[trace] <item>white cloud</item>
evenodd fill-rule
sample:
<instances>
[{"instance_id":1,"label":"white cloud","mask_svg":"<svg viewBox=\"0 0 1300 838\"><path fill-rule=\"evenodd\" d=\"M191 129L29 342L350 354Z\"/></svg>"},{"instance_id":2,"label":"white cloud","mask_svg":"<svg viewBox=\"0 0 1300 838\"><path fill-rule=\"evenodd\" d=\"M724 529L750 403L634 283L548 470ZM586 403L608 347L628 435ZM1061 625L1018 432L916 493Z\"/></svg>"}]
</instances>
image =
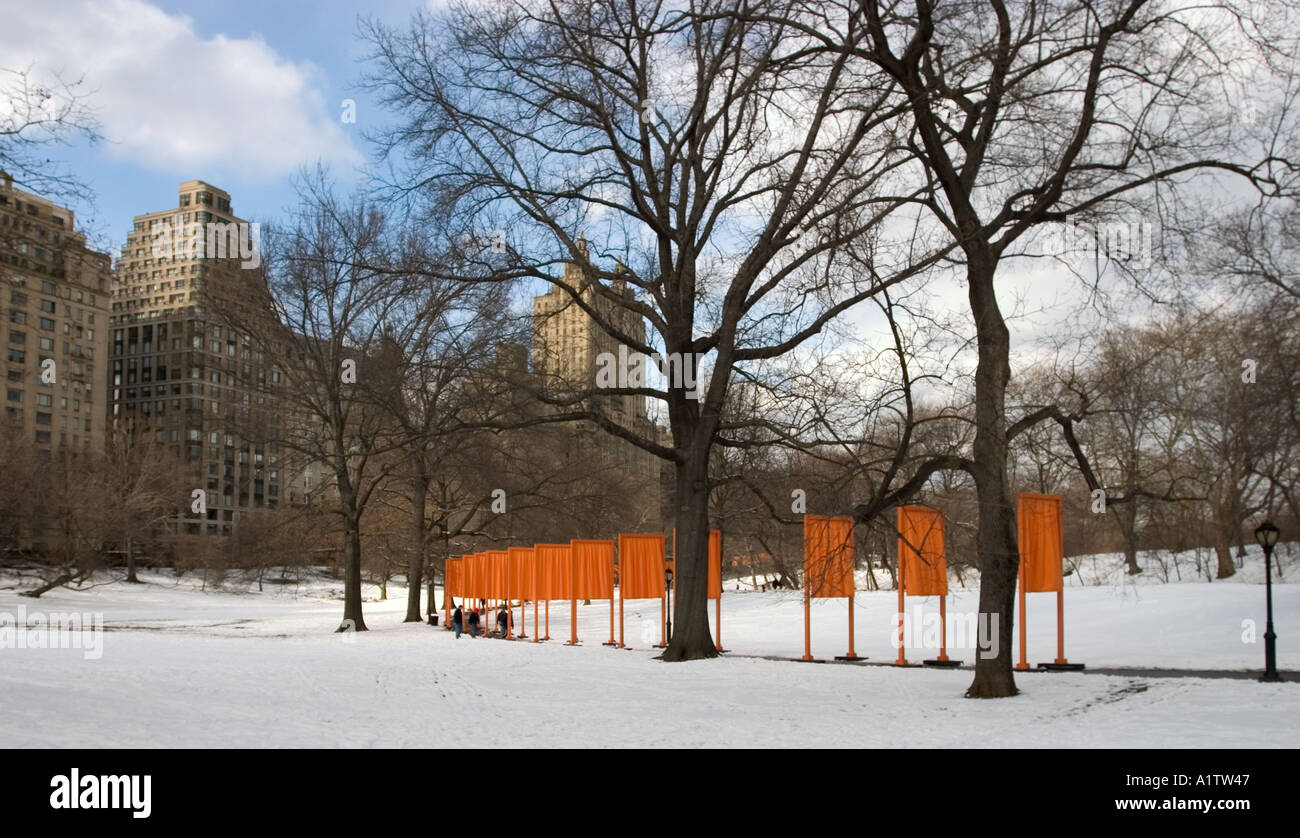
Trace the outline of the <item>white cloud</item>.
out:
<instances>
[{"instance_id":1,"label":"white cloud","mask_svg":"<svg viewBox=\"0 0 1300 838\"><path fill-rule=\"evenodd\" d=\"M230 171L256 177L284 175L317 160L351 166L362 160L339 121L340 103L326 93L327 80L315 64L287 60L259 38L201 37L188 17L169 14L141 0L84 0L58 5L58 15L42 4L16 4L5 12L5 26L0 27L0 52L8 69L34 68L37 78L55 71L66 81L85 78L90 105L103 126L107 151L149 168L197 172Z\"/></svg>"}]
</instances>

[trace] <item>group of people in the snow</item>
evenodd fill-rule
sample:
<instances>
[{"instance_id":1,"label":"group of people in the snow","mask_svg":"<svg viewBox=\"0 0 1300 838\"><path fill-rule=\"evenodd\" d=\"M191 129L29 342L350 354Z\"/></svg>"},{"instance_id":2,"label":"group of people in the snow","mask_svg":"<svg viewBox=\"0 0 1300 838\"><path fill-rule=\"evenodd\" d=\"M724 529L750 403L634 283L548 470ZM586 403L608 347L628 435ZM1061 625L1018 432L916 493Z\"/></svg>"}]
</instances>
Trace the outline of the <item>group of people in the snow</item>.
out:
<instances>
[{"instance_id":1,"label":"group of people in the snow","mask_svg":"<svg viewBox=\"0 0 1300 838\"><path fill-rule=\"evenodd\" d=\"M478 606L471 606L467 618L460 605L455 606L452 616L452 624L457 639L466 631L473 637L477 637L480 629L480 606L485 614L487 610L487 604L485 600L480 600ZM512 614L503 603L498 609L496 619L497 636L505 638L512 628Z\"/></svg>"}]
</instances>

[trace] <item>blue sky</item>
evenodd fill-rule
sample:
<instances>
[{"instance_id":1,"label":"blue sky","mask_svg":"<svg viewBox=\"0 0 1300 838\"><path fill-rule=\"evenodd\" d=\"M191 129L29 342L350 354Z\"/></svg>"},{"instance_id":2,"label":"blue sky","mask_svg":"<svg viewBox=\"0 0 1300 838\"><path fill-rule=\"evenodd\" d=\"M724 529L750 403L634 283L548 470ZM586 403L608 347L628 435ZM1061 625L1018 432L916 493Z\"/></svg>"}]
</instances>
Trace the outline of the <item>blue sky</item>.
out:
<instances>
[{"instance_id":1,"label":"blue sky","mask_svg":"<svg viewBox=\"0 0 1300 838\"><path fill-rule=\"evenodd\" d=\"M375 0L362 4L300 0L205 2L169 2L162 0L55 0L49 3L0 0L0 69L30 69L32 76L49 86L53 73L66 81L84 78L87 102L101 124L104 141L92 147L82 143L52 150L56 158L96 192L94 206L74 205L81 226L101 248L117 249L125 239L133 216L174 206L179 181L204 179L230 192L235 212L248 220L274 220L295 200L290 181L299 168L323 162L341 179L354 179L372 156L362 133L383 117L356 86L367 47L356 38L358 14L401 26L425 0ZM342 123L342 100L356 100L356 124Z\"/></svg>"}]
</instances>

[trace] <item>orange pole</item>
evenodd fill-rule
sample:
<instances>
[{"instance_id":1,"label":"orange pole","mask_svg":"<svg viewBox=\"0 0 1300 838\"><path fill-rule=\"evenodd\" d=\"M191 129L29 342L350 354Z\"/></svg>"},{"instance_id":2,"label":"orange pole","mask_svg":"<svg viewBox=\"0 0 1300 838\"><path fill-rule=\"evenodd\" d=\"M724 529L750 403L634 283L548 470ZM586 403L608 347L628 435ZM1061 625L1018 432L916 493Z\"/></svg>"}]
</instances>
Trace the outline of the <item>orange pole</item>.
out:
<instances>
[{"instance_id":1,"label":"orange pole","mask_svg":"<svg viewBox=\"0 0 1300 838\"><path fill-rule=\"evenodd\" d=\"M855 638L854 625L854 599L851 593L848 598L849 613L848 618L849 642L847 658L854 659L858 657L855 652L854 643Z\"/></svg>"},{"instance_id":2,"label":"orange pole","mask_svg":"<svg viewBox=\"0 0 1300 838\"><path fill-rule=\"evenodd\" d=\"M571 546L570 551L570 582L571 604L571 638L566 645L578 645L578 639L576 627L577 617L576 592L576 555Z\"/></svg>"},{"instance_id":3,"label":"orange pole","mask_svg":"<svg viewBox=\"0 0 1300 838\"><path fill-rule=\"evenodd\" d=\"M550 639L549 632L549 604L550 600L548 599L545 604L545 635L543 639L548 640Z\"/></svg>"},{"instance_id":4,"label":"orange pole","mask_svg":"<svg viewBox=\"0 0 1300 838\"><path fill-rule=\"evenodd\" d=\"M715 625L716 647L719 652L723 651L721 639L721 597L719 596L715 602Z\"/></svg>"},{"instance_id":5,"label":"orange pole","mask_svg":"<svg viewBox=\"0 0 1300 838\"><path fill-rule=\"evenodd\" d=\"M611 587L610 606L610 636L609 645L613 646L617 645L621 645L616 642L615 637L615 624L614 593ZM620 601L620 608L621 606L621 599Z\"/></svg>"},{"instance_id":6,"label":"orange pole","mask_svg":"<svg viewBox=\"0 0 1300 838\"><path fill-rule=\"evenodd\" d=\"M810 594L809 581L805 573L804 588L804 633L805 637L804 650L804 654L801 660L808 661L813 660L810 649Z\"/></svg>"},{"instance_id":7,"label":"orange pole","mask_svg":"<svg viewBox=\"0 0 1300 838\"><path fill-rule=\"evenodd\" d=\"M621 588L619 589L619 635L617 648L625 648L624 639L625 641L625 633L623 595Z\"/></svg>"},{"instance_id":8,"label":"orange pole","mask_svg":"<svg viewBox=\"0 0 1300 838\"><path fill-rule=\"evenodd\" d=\"M901 550L897 583L898 595L898 632L899 644L896 665L901 666L907 666L905 655L905 606L902 567L902 558Z\"/></svg>"},{"instance_id":9,"label":"orange pole","mask_svg":"<svg viewBox=\"0 0 1300 838\"><path fill-rule=\"evenodd\" d=\"M1063 589L1059 589L1057 600L1058 611L1057 615L1058 645L1057 656L1055 662L1057 664L1064 664L1068 662L1065 657L1064 652L1064 642L1063 638L1064 632L1063 607Z\"/></svg>"},{"instance_id":10,"label":"orange pole","mask_svg":"<svg viewBox=\"0 0 1300 838\"><path fill-rule=\"evenodd\" d=\"M540 642L540 633L539 628L540 624L538 618L538 601L537 599L539 583L539 579L541 575L540 568L540 557L534 548L534 619L534 629L533 642Z\"/></svg>"},{"instance_id":11,"label":"orange pole","mask_svg":"<svg viewBox=\"0 0 1300 838\"><path fill-rule=\"evenodd\" d=\"M1020 658L1015 667L1016 670L1028 670L1029 666L1027 662L1026 645L1026 613L1024 566L1023 561L1020 565L1018 582L1019 628L1019 646Z\"/></svg>"},{"instance_id":12,"label":"orange pole","mask_svg":"<svg viewBox=\"0 0 1300 838\"><path fill-rule=\"evenodd\" d=\"M940 602L941 632L941 649L938 658L939 661L947 661L948 657L946 654L946 596L940 595Z\"/></svg>"}]
</instances>

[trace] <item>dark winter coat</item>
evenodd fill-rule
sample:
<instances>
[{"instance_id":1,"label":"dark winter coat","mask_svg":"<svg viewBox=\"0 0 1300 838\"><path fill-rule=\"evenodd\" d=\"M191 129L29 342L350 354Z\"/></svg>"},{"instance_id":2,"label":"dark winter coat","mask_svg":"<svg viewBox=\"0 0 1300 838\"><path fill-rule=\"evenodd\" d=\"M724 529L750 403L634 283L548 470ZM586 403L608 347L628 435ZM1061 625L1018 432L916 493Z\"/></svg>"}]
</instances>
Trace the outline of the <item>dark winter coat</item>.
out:
<instances>
[{"instance_id":1,"label":"dark winter coat","mask_svg":"<svg viewBox=\"0 0 1300 838\"><path fill-rule=\"evenodd\" d=\"M457 607L454 611L452 617L452 621L455 626L463 626L463 614L461 608Z\"/></svg>"}]
</instances>

